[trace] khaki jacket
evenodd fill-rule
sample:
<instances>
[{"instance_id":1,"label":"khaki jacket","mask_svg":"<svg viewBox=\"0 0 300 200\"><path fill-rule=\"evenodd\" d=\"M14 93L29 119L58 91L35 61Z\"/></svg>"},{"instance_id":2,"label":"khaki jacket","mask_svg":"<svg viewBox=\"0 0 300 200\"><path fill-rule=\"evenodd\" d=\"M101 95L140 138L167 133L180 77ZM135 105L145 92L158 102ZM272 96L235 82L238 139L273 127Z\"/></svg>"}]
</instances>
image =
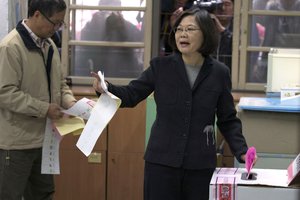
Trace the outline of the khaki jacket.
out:
<instances>
[{"instance_id":1,"label":"khaki jacket","mask_svg":"<svg viewBox=\"0 0 300 200\"><path fill-rule=\"evenodd\" d=\"M75 101L73 94L65 82L62 74L59 53L55 45L50 38L46 44L46 50L44 54L36 45L23 25L19 23L16 28L9 33L0 43L0 134L0 149L29 149L42 147L45 130L46 116L50 102L59 104L66 109L71 101ZM46 65L50 69L49 80L47 79ZM49 52L53 48L53 56ZM50 81L50 87L47 86Z\"/></svg>"}]
</instances>

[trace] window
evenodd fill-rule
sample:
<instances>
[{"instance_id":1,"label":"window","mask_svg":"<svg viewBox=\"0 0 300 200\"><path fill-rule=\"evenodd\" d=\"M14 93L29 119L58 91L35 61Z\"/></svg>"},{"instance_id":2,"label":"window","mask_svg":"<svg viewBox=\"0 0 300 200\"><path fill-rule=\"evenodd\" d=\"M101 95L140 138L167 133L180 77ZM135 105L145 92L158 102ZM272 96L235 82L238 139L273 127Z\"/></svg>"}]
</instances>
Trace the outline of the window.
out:
<instances>
[{"instance_id":1,"label":"window","mask_svg":"<svg viewBox=\"0 0 300 200\"><path fill-rule=\"evenodd\" d=\"M27 5L27 1L21 0L8 0L8 20L9 18L8 25L8 31L10 31L15 28L18 22L23 19L27 17L27 12L28 8Z\"/></svg>"},{"instance_id":2,"label":"window","mask_svg":"<svg viewBox=\"0 0 300 200\"><path fill-rule=\"evenodd\" d=\"M87 1L81 0L66 0L67 6L66 21L69 25L63 32L62 60L65 75L68 75L73 84L90 84L92 80L90 76L90 71L103 71L106 78L111 81L124 84L130 80L139 76L144 69L148 65L150 58L151 42L151 8L150 1L142 0L91 0Z\"/></svg>"},{"instance_id":3,"label":"window","mask_svg":"<svg viewBox=\"0 0 300 200\"><path fill-rule=\"evenodd\" d=\"M300 0L235 0L234 31L233 37L232 73L233 89L240 90L244 90L265 91L265 87L267 80L267 55L271 47L294 48L300 48Z\"/></svg>"}]
</instances>

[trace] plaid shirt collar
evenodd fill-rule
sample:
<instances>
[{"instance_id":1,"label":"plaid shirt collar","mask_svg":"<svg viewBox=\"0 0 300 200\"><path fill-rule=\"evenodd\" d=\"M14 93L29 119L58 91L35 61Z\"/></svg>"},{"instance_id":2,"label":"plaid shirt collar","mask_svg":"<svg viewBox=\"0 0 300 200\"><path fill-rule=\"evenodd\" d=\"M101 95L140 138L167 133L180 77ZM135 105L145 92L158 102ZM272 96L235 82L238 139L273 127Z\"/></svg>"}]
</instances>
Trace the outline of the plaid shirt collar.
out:
<instances>
[{"instance_id":1,"label":"plaid shirt collar","mask_svg":"<svg viewBox=\"0 0 300 200\"><path fill-rule=\"evenodd\" d=\"M22 24L26 29L31 37L35 43L39 48L44 48L46 43L47 42L49 41L47 39L43 39L39 37L34 33L33 32L26 24L26 22L25 24L26 20L25 18L22 22Z\"/></svg>"}]
</instances>

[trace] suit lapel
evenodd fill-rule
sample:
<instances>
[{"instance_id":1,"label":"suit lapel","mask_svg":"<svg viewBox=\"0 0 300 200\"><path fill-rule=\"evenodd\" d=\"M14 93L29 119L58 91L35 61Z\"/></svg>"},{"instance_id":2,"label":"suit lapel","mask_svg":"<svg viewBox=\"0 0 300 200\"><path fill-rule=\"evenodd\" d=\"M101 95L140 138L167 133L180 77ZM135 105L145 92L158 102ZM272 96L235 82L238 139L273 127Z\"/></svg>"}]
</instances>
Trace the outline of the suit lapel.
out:
<instances>
[{"instance_id":1,"label":"suit lapel","mask_svg":"<svg viewBox=\"0 0 300 200\"><path fill-rule=\"evenodd\" d=\"M173 61L174 66L174 70L175 70L177 74L186 86L190 88L190 83L189 85L188 77L186 72L185 65L182 58L180 53L174 53L174 63Z\"/></svg>"}]
</instances>

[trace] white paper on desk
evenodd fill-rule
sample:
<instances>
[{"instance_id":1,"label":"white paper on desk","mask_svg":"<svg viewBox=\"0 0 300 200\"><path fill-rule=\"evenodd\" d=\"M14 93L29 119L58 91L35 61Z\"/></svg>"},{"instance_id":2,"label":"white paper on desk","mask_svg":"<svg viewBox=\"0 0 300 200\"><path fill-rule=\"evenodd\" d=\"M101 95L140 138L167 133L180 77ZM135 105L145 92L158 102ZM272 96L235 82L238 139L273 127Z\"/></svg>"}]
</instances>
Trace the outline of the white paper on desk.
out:
<instances>
[{"instance_id":1,"label":"white paper on desk","mask_svg":"<svg viewBox=\"0 0 300 200\"><path fill-rule=\"evenodd\" d=\"M91 113L91 115L85 126L84 130L82 132L76 145L86 156L89 156L102 132L116 112L119 107L121 103L121 101L119 98L108 92L101 94L101 95L95 105Z\"/></svg>"},{"instance_id":2,"label":"white paper on desk","mask_svg":"<svg viewBox=\"0 0 300 200\"><path fill-rule=\"evenodd\" d=\"M42 162L41 173L44 174L60 174L59 157L59 145L62 138L52 123L52 122L48 117L47 119L43 144L42 153Z\"/></svg>"},{"instance_id":3,"label":"white paper on desk","mask_svg":"<svg viewBox=\"0 0 300 200\"><path fill-rule=\"evenodd\" d=\"M66 110L61 111L66 114L83 118L83 119L88 120L90 116L91 112L91 111L96 103L95 101L89 99L84 97L78 101L70 108Z\"/></svg>"}]
</instances>

